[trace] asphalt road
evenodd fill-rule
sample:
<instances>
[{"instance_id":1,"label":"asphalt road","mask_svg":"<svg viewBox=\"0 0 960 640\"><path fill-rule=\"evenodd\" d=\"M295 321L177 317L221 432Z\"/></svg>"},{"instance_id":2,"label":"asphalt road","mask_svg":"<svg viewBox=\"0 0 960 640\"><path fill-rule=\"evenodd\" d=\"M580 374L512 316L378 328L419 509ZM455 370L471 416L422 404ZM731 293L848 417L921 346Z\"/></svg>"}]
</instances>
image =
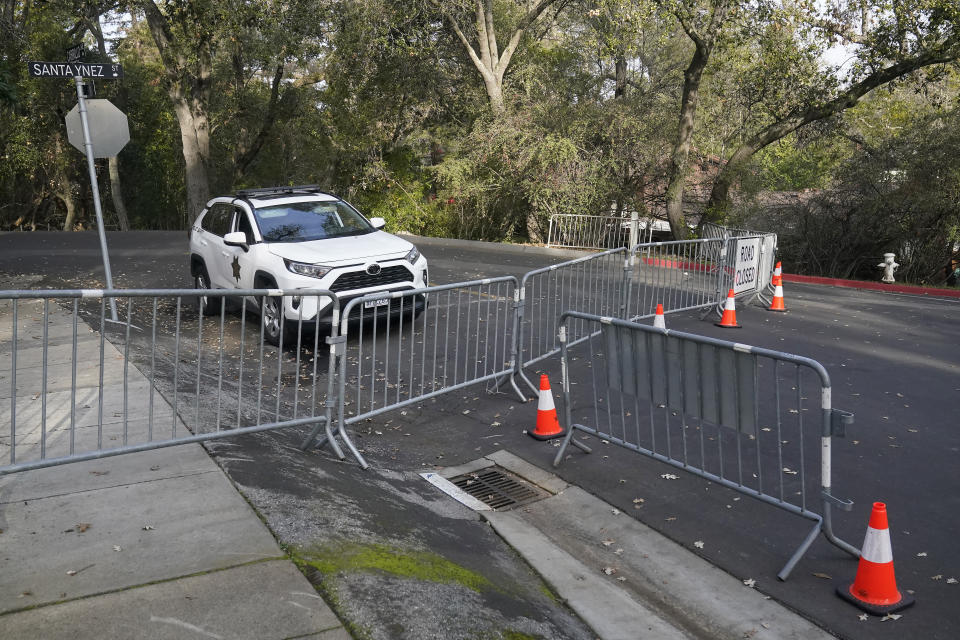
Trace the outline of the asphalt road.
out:
<instances>
[{"instance_id":1,"label":"asphalt road","mask_svg":"<svg viewBox=\"0 0 960 640\"><path fill-rule=\"evenodd\" d=\"M697 552L740 579L756 579L757 588L807 616L834 633L846 638L960 637L960 618L954 610L960 590L960 559L954 540L960 528L960 441L956 409L960 395L960 305L958 301L793 284L786 289L787 314L770 314L758 308L738 309L741 331L722 330L689 314L668 315L668 327L794 353L819 360L832 375L834 406L855 412L856 420L845 439L834 440L833 493L856 502L852 513L835 513L834 527L839 537L860 546L873 500L887 502L899 588L912 591L918 603L898 620L859 619L860 612L833 595L834 582L852 582L857 562L821 539L816 542L785 584L776 580L776 573L807 531L808 522L682 473L668 482L660 474L674 470L622 449L597 444L591 456L574 450L557 471L563 478L599 496L682 544L705 543ZM265 515L279 537L295 544L308 524L295 521L303 499L323 493L326 508L349 503L376 520L378 527L414 534L417 515L369 505L389 475L459 464L504 447L546 469L555 453L554 443L533 441L521 432L532 427L536 408L505 394L487 395L482 388L471 388L357 425L354 437L377 473L362 472L351 464L334 464L328 452L301 454L295 449L296 433L263 435L213 447L221 464ZM87 288L102 286L102 270L96 234L0 234L0 277L8 288L32 279L34 287ZM580 253L427 239L417 240L430 262L432 284L523 273ZM135 232L109 235L115 283L121 287L190 287L185 233ZM434 542L468 566L482 565L450 541L478 533L475 528L438 536ZM403 491L425 497L428 490L404 479ZM341 585L360 601L370 585ZM544 367L559 381L559 365L551 359ZM345 526L331 516L330 526Z\"/></svg>"}]
</instances>

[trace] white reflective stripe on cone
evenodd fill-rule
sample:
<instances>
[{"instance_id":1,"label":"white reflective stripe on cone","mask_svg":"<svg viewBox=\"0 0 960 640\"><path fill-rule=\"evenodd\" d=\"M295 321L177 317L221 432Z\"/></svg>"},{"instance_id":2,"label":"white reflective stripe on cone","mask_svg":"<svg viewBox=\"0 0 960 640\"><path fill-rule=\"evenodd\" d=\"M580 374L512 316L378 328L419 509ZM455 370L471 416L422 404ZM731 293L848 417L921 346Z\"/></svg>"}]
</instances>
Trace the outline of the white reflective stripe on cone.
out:
<instances>
[{"instance_id":1,"label":"white reflective stripe on cone","mask_svg":"<svg viewBox=\"0 0 960 640\"><path fill-rule=\"evenodd\" d=\"M888 529L877 530L868 526L861 552L861 558L867 561L879 564L892 563L893 559L892 551Z\"/></svg>"},{"instance_id":2,"label":"white reflective stripe on cone","mask_svg":"<svg viewBox=\"0 0 960 640\"><path fill-rule=\"evenodd\" d=\"M782 285L777 284L775 290L774 297L783 297L783 289Z\"/></svg>"},{"instance_id":3,"label":"white reflective stripe on cone","mask_svg":"<svg viewBox=\"0 0 960 640\"><path fill-rule=\"evenodd\" d=\"M654 316L654 321L653 326L659 328L665 328L665 320L663 314L658 314Z\"/></svg>"},{"instance_id":4,"label":"white reflective stripe on cone","mask_svg":"<svg viewBox=\"0 0 960 640\"><path fill-rule=\"evenodd\" d=\"M554 399L550 390L541 390L539 396L538 407L538 411L551 410L555 409Z\"/></svg>"},{"instance_id":5,"label":"white reflective stripe on cone","mask_svg":"<svg viewBox=\"0 0 960 640\"><path fill-rule=\"evenodd\" d=\"M734 297L733 298L732 296L727 298L725 306L725 310L735 310L735 306Z\"/></svg>"}]
</instances>

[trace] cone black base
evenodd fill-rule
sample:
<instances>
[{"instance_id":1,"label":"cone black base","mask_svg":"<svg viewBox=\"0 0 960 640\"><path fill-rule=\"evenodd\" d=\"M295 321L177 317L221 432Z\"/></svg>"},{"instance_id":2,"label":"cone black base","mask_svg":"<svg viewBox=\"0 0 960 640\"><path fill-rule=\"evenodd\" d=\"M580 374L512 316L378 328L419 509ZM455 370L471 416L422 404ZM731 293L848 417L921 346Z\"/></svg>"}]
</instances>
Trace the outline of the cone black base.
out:
<instances>
[{"instance_id":1,"label":"cone black base","mask_svg":"<svg viewBox=\"0 0 960 640\"><path fill-rule=\"evenodd\" d=\"M901 601L888 605L876 605L859 600L850 591L852 583L837 584L836 591L838 596L862 610L870 614L878 616L883 616L903 610L915 604L915 598L907 593L901 593Z\"/></svg>"},{"instance_id":2,"label":"cone black base","mask_svg":"<svg viewBox=\"0 0 960 640\"><path fill-rule=\"evenodd\" d=\"M532 438L543 441L549 440L565 436L566 434L566 429L561 429L558 433L546 435L542 435L538 434L533 431L529 431L527 432Z\"/></svg>"},{"instance_id":3,"label":"cone black base","mask_svg":"<svg viewBox=\"0 0 960 640\"><path fill-rule=\"evenodd\" d=\"M719 322L713 324L716 324L714 325L723 328L738 328L738 329L742 328L742 325L738 324L734 325L724 324L723 324Z\"/></svg>"}]
</instances>

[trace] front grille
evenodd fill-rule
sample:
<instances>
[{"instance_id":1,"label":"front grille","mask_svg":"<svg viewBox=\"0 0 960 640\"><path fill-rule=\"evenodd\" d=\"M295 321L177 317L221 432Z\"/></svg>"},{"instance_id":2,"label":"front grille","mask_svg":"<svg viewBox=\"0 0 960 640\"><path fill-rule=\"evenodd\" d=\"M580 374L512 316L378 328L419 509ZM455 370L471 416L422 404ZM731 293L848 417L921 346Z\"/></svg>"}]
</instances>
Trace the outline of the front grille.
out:
<instances>
[{"instance_id":1,"label":"front grille","mask_svg":"<svg viewBox=\"0 0 960 640\"><path fill-rule=\"evenodd\" d=\"M350 291L367 288L413 281L413 275L405 266L398 265L383 268L378 274L372 275L362 271L357 271L345 273L339 276L329 288L334 292Z\"/></svg>"},{"instance_id":2,"label":"front grille","mask_svg":"<svg viewBox=\"0 0 960 640\"><path fill-rule=\"evenodd\" d=\"M474 473L470 473L450 479L452 483L469 494L496 510L510 509L536 501L546 497L546 493L520 479L507 474L496 467L490 467Z\"/></svg>"}]
</instances>

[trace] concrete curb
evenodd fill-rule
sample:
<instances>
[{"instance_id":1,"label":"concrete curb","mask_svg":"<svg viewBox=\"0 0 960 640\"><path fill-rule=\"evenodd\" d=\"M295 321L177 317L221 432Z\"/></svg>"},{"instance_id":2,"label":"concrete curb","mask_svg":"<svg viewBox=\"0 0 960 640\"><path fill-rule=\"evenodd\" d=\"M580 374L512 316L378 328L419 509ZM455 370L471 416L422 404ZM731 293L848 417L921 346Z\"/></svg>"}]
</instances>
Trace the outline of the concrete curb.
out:
<instances>
[{"instance_id":1,"label":"concrete curb","mask_svg":"<svg viewBox=\"0 0 960 640\"><path fill-rule=\"evenodd\" d=\"M782 273L784 282L821 285L879 291L891 293L897 293L935 297L960 298L960 289L935 288L901 284L850 280Z\"/></svg>"}]
</instances>

